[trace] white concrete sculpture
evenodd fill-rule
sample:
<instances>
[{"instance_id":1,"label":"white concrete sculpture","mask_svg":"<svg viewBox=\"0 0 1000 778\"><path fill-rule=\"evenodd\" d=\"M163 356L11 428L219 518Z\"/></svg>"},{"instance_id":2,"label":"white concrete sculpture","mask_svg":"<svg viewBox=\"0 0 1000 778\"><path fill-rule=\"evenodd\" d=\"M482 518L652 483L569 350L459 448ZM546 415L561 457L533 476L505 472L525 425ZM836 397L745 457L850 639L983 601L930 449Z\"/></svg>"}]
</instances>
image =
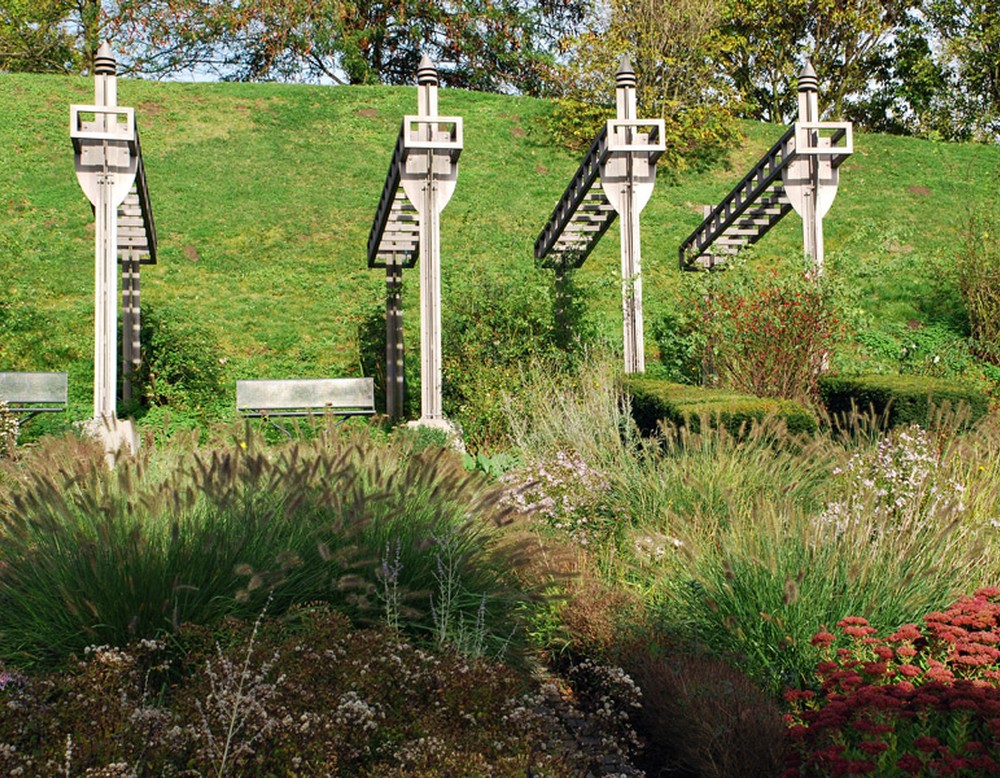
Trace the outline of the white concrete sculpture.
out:
<instances>
[{"instance_id":1,"label":"white concrete sculpture","mask_svg":"<svg viewBox=\"0 0 1000 778\"><path fill-rule=\"evenodd\" d=\"M822 220L832 204L837 192L840 165L853 151L852 125L848 122L819 122L818 83L813 67L807 62L800 75L798 89L798 119L718 206L710 209L703 222L680 246L680 267L687 270L708 269L724 265L727 258L755 243L786 215L794 209L803 219L804 252L812 275L817 276L823 273L824 256Z\"/></svg>"},{"instance_id":2,"label":"white concrete sculpture","mask_svg":"<svg viewBox=\"0 0 1000 778\"><path fill-rule=\"evenodd\" d=\"M622 57L616 76L616 116L601 130L535 243L535 258L544 266L553 267L559 272L582 264L617 216L620 220L624 360L627 373L644 373L641 256L639 215L649 200L655 183L655 164L665 149L663 119L638 119L636 107L636 75L627 57Z\"/></svg>"},{"instance_id":3,"label":"white concrete sculpture","mask_svg":"<svg viewBox=\"0 0 1000 778\"><path fill-rule=\"evenodd\" d=\"M124 445L134 450L137 440L133 424L118 420L116 411L118 302L117 295L117 263L122 261L125 321L122 353L126 371L139 363L139 302L138 267L140 262L155 262L156 243L155 232L133 109L117 106L116 64L109 45L103 43L95 59L95 100L93 105L71 105L70 110L70 130L78 182L95 210L95 344L94 355L94 417L91 425L92 431L103 439L110 453Z\"/></svg>"},{"instance_id":4,"label":"white concrete sculpture","mask_svg":"<svg viewBox=\"0 0 1000 778\"><path fill-rule=\"evenodd\" d=\"M421 424L444 425L442 406L440 216L455 190L458 172L457 162L463 147L462 117L438 116L438 72L426 54L422 59L417 73L418 93L418 114L404 117L368 242L368 267L385 267L387 274L387 363L386 380L387 414L394 419L401 415L403 400L403 360L400 282L402 269L413 266L420 259L421 353Z\"/></svg>"}]
</instances>

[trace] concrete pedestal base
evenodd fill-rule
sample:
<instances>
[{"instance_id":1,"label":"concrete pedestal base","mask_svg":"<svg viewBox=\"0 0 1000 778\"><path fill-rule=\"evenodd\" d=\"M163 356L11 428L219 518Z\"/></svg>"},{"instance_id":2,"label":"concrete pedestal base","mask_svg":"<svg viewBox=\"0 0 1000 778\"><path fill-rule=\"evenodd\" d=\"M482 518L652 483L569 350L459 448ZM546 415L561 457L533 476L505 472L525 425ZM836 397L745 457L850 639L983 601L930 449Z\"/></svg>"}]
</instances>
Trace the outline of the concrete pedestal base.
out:
<instances>
[{"instance_id":1,"label":"concrete pedestal base","mask_svg":"<svg viewBox=\"0 0 1000 778\"><path fill-rule=\"evenodd\" d=\"M90 419L82 423L81 428L84 433L101 441L109 467L113 466L118 455L134 455L139 449L139 436L134 420L121 420L113 416L100 419Z\"/></svg>"}]
</instances>

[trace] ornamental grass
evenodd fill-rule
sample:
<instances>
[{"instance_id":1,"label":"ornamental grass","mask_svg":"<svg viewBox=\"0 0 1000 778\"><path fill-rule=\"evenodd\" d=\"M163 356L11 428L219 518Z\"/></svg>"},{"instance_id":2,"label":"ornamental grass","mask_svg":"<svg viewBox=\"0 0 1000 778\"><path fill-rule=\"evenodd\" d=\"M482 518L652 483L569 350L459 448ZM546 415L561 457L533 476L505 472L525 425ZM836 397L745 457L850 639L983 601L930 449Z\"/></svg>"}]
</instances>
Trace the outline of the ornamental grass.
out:
<instances>
[{"instance_id":1,"label":"ornamental grass","mask_svg":"<svg viewBox=\"0 0 1000 778\"><path fill-rule=\"evenodd\" d=\"M13 480L0 502L0 657L19 666L58 664L92 644L120 646L132 640L178 633L184 624L212 625L227 615L250 617L271 597L274 614L310 600L330 603L360 622L387 621L440 642L459 641L473 653L498 653L518 646L521 635L516 614L532 596L513 576L523 551L497 534L508 512L498 506L500 492L477 473L465 472L457 455L440 447L414 450L407 439L378 441L366 432L329 429L312 440L267 448L256 435L241 436L229 444L122 460L110 471L97 444L69 437L36 448L8 477Z\"/></svg>"}]
</instances>

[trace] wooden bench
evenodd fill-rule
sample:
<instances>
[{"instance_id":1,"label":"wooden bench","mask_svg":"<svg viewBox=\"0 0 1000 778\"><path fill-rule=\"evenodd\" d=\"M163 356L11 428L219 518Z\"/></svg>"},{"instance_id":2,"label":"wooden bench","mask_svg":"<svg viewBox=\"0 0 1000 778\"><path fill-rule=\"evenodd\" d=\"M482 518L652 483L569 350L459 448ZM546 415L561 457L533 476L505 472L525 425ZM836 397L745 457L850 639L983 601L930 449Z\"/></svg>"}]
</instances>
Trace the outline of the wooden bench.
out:
<instances>
[{"instance_id":1,"label":"wooden bench","mask_svg":"<svg viewBox=\"0 0 1000 778\"><path fill-rule=\"evenodd\" d=\"M237 410L245 416L267 418L273 422L273 417L299 417L325 413L341 416L368 415L374 414L374 386L372 377L362 378L311 379L241 380L236 384ZM275 424L287 434L287 430Z\"/></svg>"},{"instance_id":2,"label":"wooden bench","mask_svg":"<svg viewBox=\"0 0 1000 778\"><path fill-rule=\"evenodd\" d=\"M39 413L46 412L58 412L66 410L68 398L68 384L67 373L39 372L0 372L0 400L7 403L9 412L23 415L24 421Z\"/></svg>"}]
</instances>

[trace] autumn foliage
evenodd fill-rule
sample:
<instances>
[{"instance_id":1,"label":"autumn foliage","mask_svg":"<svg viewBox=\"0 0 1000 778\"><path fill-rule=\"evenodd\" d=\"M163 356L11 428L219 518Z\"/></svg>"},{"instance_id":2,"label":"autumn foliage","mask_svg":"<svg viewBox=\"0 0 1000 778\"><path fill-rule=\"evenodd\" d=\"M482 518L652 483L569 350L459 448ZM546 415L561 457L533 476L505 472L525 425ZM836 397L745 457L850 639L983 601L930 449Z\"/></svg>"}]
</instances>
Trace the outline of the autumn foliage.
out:
<instances>
[{"instance_id":1,"label":"autumn foliage","mask_svg":"<svg viewBox=\"0 0 1000 778\"><path fill-rule=\"evenodd\" d=\"M844 327L837 315L826 288L811 279L795 279L790 281L760 282L747 289L725 288L706 295L700 300L698 314L707 337L710 358L723 384L752 395L800 400L816 397L818 381L833 347L843 335Z\"/></svg>"}]
</instances>

